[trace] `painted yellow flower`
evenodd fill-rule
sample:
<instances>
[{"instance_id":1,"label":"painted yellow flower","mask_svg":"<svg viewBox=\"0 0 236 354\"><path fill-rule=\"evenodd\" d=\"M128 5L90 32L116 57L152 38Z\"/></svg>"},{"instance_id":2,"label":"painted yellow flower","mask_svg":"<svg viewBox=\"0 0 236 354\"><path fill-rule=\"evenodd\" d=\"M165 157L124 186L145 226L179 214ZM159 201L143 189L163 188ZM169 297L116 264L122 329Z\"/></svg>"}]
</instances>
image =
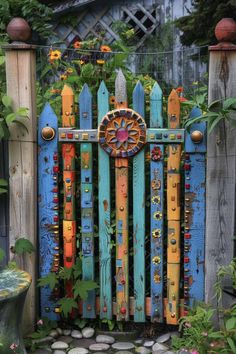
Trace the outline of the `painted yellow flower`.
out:
<instances>
[{"instance_id":1,"label":"painted yellow flower","mask_svg":"<svg viewBox=\"0 0 236 354\"><path fill-rule=\"evenodd\" d=\"M105 60L99 59L96 61L98 63L96 64L103 65L105 64Z\"/></svg>"},{"instance_id":2,"label":"painted yellow flower","mask_svg":"<svg viewBox=\"0 0 236 354\"><path fill-rule=\"evenodd\" d=\"M112 51L110 47L106 45L102 45L100 48L101 51L104 52L111 52Z\"/></svg>"}]
</instances>

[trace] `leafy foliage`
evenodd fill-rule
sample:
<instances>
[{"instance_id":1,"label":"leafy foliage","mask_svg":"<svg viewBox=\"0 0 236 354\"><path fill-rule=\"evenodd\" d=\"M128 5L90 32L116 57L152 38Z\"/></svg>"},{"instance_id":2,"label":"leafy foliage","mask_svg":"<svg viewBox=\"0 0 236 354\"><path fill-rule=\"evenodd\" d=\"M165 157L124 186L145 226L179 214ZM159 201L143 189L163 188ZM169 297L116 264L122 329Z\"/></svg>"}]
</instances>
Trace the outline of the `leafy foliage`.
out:
<instances>
[{"instance_id":1,"label":"leafy foliage","mask_svg":"<svg viewBox=\"0 0 236 354\"><path fill-rule=\"evenodd\" d=\"M58 303L61 307L62 314L66 317L68 317L71 313L73 309L77 309L78 307L78 303L72 298L64 297L59 300Z\"/></svg>"},{"instance_id":2,"label":"leafy foliage","mask_svg":"<svg viewBox=\"0 0 236 354\"><path fill-rule=\"evenodd\" d=\"M6 35L5 31L8 23L13 17L22 17L28 22L32 29L36 32L43 38L48 38L52 33L52 15L53 13L51 8L43 4L36 0L20 0L22 1L14 0L0 0L0 35L2 38L2 40L6 40Z\"/></svg>"},{"instance_id":3,"label":"leafy foliage","mask_svg":"<svg viewBox=\"0 0 236 354\"><path fill-rule=\"evenodd\" d=\"M2 261L5 257L5 253L3 249L1 247L0 249L0 262L2 262Z\"/></svg>"},{"instance_id":4,"label":"leafy foliage","mask_svg":"<svg viewBox=\"0 0 236 354\"><path fill-rule=\"evenodd\" d=\"M16 254L21 255L25 253L29 253L30 254L35 251L35 247L33 245L28 239L24 238L19 238L15 243L14 250Z\"/></svg>"},{"instance_id":5,"label":"leafy foliage","mask_svg":"<svg viewBox=\"0 0 236 354\"><path fill-rule=\"evenodd\" d=\"M231 280L232 289L235 291L236 291L236 257L226 266L222 266L218 269L217 274L217 282L215 283L216 295L218 297L219 301L222 297L223 290L222 287L223 280L227 279L227 278Z\"/></svg>"},{"instance_id":6,"label":"leafy foliage","mask_svg":"<svg viewBox=\"0 0 236 354\"><path fill-rule=\"evenodd\" d=\"M59 282L58 277L56 274L57 273L49 272L47 275L42 277L38 279L38 286L40 287L44 287L49 286L52 291Z\"/></svg>"},{"instance_id":7,"label":"leafy foliage","mask_svg":"<svg viewBox=\"0 0 236 354\"><path fill-rule=\"evenodd\" d=\"M4 179L0 178L0 194L7 193L7 191L6 187L8 186L8 182Z\"/></svg>"},{"instance_id":8,"label":"leafy foliage","mask_svg":"<svg viewBox=\"0 0 236 354\"><path fill-rule=\"evenodd\" d=\"M189 46L193 44L200 45L207 45L216 43L216 39L214 34L214 30L217 23L223 18L236 18L236 5L235 0L227 0L223 2L222 0L193 0L192 3L193 9L189 11L189 15L180 18L175 21L176 26L184 33L180 36L182 44Z\"/></svg>"}]
</instances>

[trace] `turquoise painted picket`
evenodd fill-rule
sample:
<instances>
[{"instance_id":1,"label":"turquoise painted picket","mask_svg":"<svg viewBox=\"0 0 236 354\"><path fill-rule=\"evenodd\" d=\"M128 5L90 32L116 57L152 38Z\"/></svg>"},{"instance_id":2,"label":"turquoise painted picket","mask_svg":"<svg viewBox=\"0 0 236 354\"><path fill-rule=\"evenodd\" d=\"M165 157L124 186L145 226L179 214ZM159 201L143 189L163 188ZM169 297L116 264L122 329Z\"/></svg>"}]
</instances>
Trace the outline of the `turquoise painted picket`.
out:
<instances>
[{"instance_id":1,"label":"turquoise painted picket","mask_svg":"<svg viewBox=\"0 0 236 354\"><path fill-rule=\"evenodd\" d=\"M83 318L94 318L98 316L102 319L111 320L115 315L120 320L132 320L136 322L165 322L166 308L166 298L177 295L185 306L184 310L196 300L204 299L205 186L206 127L203 123L193 125L188 133L182 129L170 129L163 127L162 106L162 91L158 83L154 84L150 96L150 103L145 103L145 93L142 85L139 81L133 89L132 102L121 102L118 97L126 97L126 91L117 91L116 110L112 109L109 102L110 96L105 82L101 82L96 98L93 98L87 83L79 93L79 109L78 128L58 128L57 119L50 105L46 105L40 117L38 138L39 152L38 166L39 200L39 225L40 275L44 276L51 271L57 271L62 261L60 257L61 238L59 217L59 197L60 186L58 177L60 161L58 144L65 143L76 144L77 166L75 185L78 189L76 195L76 220L78 241L75 255L82 255L82 280L95 280L99 285L98 290L90 290L87 299L82 302L81 314ZM182 251L181 278L180 285L182 297L178 294L166 294L167 286L165 277L167 257L167 223L165 207L168 192L165 188L166 179L165 162L167 144L183 144L185 149L185 162L181 173L185 192L178 201L170 196L172 201L184 205L183 215L185 223L183 227L184 243ZM58 295L44 287L40 293L41 314L52 319L58 318L59 307L57 303ZM115 185L120 189L115 191L119 209L119 219L115 220L117 213L112 196L111 185ZM93 120L93 104L97 100L97 118ZM98 240L95 239L94 220L98 220ZM130 268L123 268L123 257L129 260ZM195 131L200 131L200 140L196 142L193 137ZM178 309L179 313L175 314L176 321L183 312L179 302ZM196 116L201 112L196 108L192 110L191 117ZM124 232L122 225L126 219L130 222ZM127 233L129 240L126 247L122 243ZM120 227L115 239L114 223ZM126 83L119 82L121 89L126 90ZM129 201L127 209L123 204L125 200ZM150 127L145 127L145 121L150 123ZM114 160L116 172L114 174ZM93 192L98 189L97 195ZM120 79L125 80L121 74ZM94 171L98 171L97 177Z\"/></svg>"}]
</instances>

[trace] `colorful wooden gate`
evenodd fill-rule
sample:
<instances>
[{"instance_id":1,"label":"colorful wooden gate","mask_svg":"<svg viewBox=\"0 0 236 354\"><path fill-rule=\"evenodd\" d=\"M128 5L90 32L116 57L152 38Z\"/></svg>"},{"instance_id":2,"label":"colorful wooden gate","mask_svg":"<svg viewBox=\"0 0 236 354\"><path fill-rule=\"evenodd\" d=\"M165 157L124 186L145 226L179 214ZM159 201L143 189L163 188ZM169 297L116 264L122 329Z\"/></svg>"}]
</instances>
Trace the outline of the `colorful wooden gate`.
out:
<instances>
[{"instance_id":1,"label":"colorful wooden gate","mask_svg":"<svg viewBox=\"0 0 236 354\"><path fill-rule=\"evenodd\" d=\"M204 300L204 241L205 219L205 160L206 144L204 124L195 124L188 133L180 128L180 101L177 92L173 89L168 100L168 128L163 128L162 107L162 90L156 82L150 95L149 114L145 115L145 96L143 86L138 82L133 91L132 108L127 99L126 81L120 70L115 81L115 108L111 111L109 103L109 93L103 81L97 93L97 128L93 128L93 106L92 97L89 87L85 84L79 96L79 122L74 112L74 93L70 87L65 86L62 92L62 127L58 128L57 118L48 103L40 116L38 133L39 145L39 225L40 271L41 277L51 271L57 272L60 264L59 248L63 254L64 266L71 267L74 263L76 255L82 255L83 280L95 280L95 258L99 256L99 294L96 298L94 289L90 291L87 300L83 302L82 313L83 318L94 318L98 315L103 319L111 319L114 315L118 321L127 321L144 322L149 318L153 322L166 322L170 324L177 324L179 316L196 300ZM47 288L41 288L41 313L52 319L56 319L60 310L56 302L57 296ZM115 241L116 253L112 258L111 212L115 209ZM59 211L60 185L59 165L61 166L63 185L63 211ZM94 217L98 220L98 247L95 247L94 230ZM115 187L115 206L111 203L111 185ZM79 245L76 246L76 233L80 227L81 233ZM96 149L96 154L98 179L93 171ZM70 282L66 286L68 296L72 296ZM192 117L199 115L198 108L191 112ZM97 208L93 201L98 198ZM79 164L74 162L79 155ZM76 185L80 187L76 194ZM98 194L93 192L98 187ZM150 128L146 128L149 121Z\"/></svg>"}]
</instances>

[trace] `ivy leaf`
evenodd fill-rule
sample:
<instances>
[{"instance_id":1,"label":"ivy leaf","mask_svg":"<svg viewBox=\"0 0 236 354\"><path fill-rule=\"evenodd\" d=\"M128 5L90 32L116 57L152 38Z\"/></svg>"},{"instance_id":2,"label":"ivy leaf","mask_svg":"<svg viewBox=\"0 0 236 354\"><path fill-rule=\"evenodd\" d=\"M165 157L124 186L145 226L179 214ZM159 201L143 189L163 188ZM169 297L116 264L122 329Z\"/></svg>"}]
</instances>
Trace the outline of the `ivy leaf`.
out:
<instances>
[{"instance_id":1,"label":"ivy leaf","mask_svg":"<svg viewBox=\"0 0 236 354\"><path fill-rule=\"evenodd\" d=\"M15 246L15 253L19 255L23 254L24 253L30 253L30 254L35 251L35 247L33 245L28 239L24 238L20 238L16 241Z\"/></svg>"},{"instance_id":2,"label":"ivy leaf","mask_svg":"<svg viewBox=\"0 0 236 354\"><path fill-rule=\"evenodd\" d=\"M14 122L14 121L17 117L15 113L11 113L7 115L5 121L6 119L6 123L9 124L13 122Z\"/></svg>"},{"instance_id":3,"label":"ivy leaf","mask_svg":"<svg viewBox=\"0 0 236 354\"><path fill-rule=\"evenodd\" d=\"M86 300L88 296L88 292L89 290L93 290L96 288L98 288L98 284L94 281L84 280L77 280L73 288L74 292L74 298L76 298L79 296L82 300Z\"/></svg>"},{"instance_id":4,"label":"ivy leaf","mask_svg":"<svg viewBox=\"0 0 236 354\"><path fill-rule=\"evenodd\" d=\"M29 109L25 107L21 107L16 110L16 115L21 117L28 118L30 117L28 117L29 113Z\"/></svg>"},{"instance_id":5,"label":"ivy leaf","mask_svg":"<svg viewBox=\"0 0 236 354\"><path fill-rule=\"evenodd\" d=\"M58 283L58 279L56 274L52 272L50 272L45 276L41 278L38 279L38 286L40 287L44 287L49 286L52 291Z\"/></svg>"},{"instance_id":6,"label":"ivy leaf","mask_svg":"<svg viewBox=\"0 0 236 354\"><path fill-rule=\"evenodd\" d=\"M0 262L2 262L2 261L5 257L5 252L1 247L0 250Z\"/></svg>"},{"instance_id":7,"label":"ivy leaf","mask_svg":"<svg viewBox=\"0 0 236 354\"><path fill-rule=\"evenodd\" d=\"M12 107L12 100L9 96L5 95L2 97L2 102L5 107L10 108Z\"/></svg>"},{"instance_id":8,"label":"ivy leaf","mask_svg":"<svg viewBox=\"0 0 236 354\"><path fill-rule=\"evenodd\" d=\"M60 278L64 280L68 280L71 279L72 275L72 270L73 270L71 266L71 268L63 267L62 267L59 273Z\"/></svg>"},{"instance_id":9,"label":"ivy leaf","mask_svg":"<svg viewBox=\"0 0 236 354\"><path fill-rule=\"evenodd\" d=\"M77 309L78 307L78 305L76 301L72 298L70 298L64 297L58 301L58 303L61 307L61 310L64 316L67 317L71 312L73 308Z\"/></svg>"},{"instance_id":10,"label":"ivy leaf","mask_svg":"<svg viewBox=\"0 0 236 354\"><path fill-rule=\"evenodd\" d=\"M76 279L80 278L79 277L82 273L82 260L78 258L76 260L75 266L74 264L72 268L73 270L74 278Z\"/></svg>"}]
</instances>

